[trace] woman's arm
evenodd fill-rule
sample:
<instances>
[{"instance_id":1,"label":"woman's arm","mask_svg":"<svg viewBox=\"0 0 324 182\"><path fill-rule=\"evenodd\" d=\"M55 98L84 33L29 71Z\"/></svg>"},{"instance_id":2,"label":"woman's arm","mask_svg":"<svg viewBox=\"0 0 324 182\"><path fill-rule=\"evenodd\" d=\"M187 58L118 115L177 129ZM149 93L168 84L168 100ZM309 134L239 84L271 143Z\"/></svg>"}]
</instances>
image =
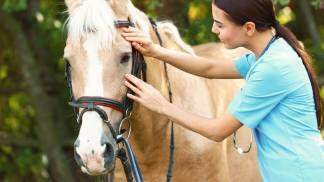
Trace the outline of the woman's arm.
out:
<instances>
[{"instance_id":1,"label":"woman's arm","mask_svg":"<svg viewBox=\"0 0 324 182\"><path fill-rule=\"evenodd\" d=\"M178 124L186 128L202 135L208 138L217 142L221 142L233 133L243 125L228 112L217 118L207 118L197 115L193 114L182 109L173 104L169 103L165 105L162 113L168 117L173 121Z\"/></svg>"},{"instance_id":2,"label":"woman's arm","mask_svg":"<svg viewBox=\"0 0 324 182\"><path fill-rule=\"evenodd\" d=\"M169 102L154 88L150 85L135 77L131 75L126 75L125 85L132 90L133 90L136 95L127 94L127 97L141 104L151 110L166 116L176 123L188 129L196 132L202 135L215 141L220 142L230 135L243 125L236 119L227 112L223 115L215 119L211 118L207 118L190 113Z\"/></svg>"},{"instance_id":3,"label":"woman's arm","mask_svg":"<svg viewBox=\"0 0 324 182\"><path fill-rule=\"evenodd\" d=\"M166 62L182 70L192 74L208 78L215 79L234 79L241 78L239 73L235 67L234 61L213 60L197 56L190 55L190 54L161 47L161 46L152 42L151 39L138 29L130 27L123 29L124 31L123 35L125 39L131 42L134 47L144 55L149 57L153 57Z\"/></svg>"},{"instance_id":4,"label":"woman's arm","mask_svg":"<svg viewBox=\"0 0 324 182\"><path fill-rule=\"evenodd\" d=\"M213 60L206 58L198 56L194 56L190 54L178 51L176 51L161 47L157 47L156 50L155 58L162 60L184 71L195 75L212 79L237 79L242 77L237 70L236 71L234 60L230 61L217 60Z\"/></svg>"}]
</instances>

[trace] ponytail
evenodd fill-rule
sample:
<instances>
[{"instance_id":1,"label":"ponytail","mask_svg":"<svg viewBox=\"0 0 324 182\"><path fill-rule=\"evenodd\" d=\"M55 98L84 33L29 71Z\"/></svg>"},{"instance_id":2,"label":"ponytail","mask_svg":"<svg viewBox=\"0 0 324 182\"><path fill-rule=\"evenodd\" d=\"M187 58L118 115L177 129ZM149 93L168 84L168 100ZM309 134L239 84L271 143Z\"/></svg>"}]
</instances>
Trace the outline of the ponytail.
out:
<instances>
[{"instance_id":1,"label":"ponytail","mask_svg":"<svg viewBox=\"0 0 324 182\"><path fill-rule=\"evenodd\" d=\"M322 101L320 95L320 91L316 76L315 71L311 64L311 58L302 45L298 41L295 35L287 28L276 21L274 24L274 26L276 30L277 36L284 38L288 43L297 53L302 60L303 63L306 69L312 86L313 94L315 104L316 114L318 127L320 130L323 126L322 109Z\"/></svg>"}]
</instances>

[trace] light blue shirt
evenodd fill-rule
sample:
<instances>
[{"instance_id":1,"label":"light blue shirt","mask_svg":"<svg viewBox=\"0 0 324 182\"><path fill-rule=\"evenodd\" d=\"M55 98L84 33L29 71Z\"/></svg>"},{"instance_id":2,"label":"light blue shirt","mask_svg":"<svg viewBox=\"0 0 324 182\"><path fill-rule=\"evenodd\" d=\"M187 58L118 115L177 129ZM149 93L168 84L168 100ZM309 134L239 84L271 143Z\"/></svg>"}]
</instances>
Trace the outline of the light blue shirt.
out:
<instances>
[{"instance_id":1,"label":"light blue shirt","mask_svg":"<svg viewBox=\"0 0 324 182\"><path fill-rule=\"evenodd\" d=\"M283 38L279 38L272 43L267 51L257 60L253 54L246 55L235 61L236 68L246 81L245 85L237 94L229 106L229 112L244 125L252 129L257 146L259 167L264 182L324 182L324 143L317 128L317 120L315 110L315 106L311 84L308 75L300 57L296 53Z\"/></svg>"}]
</instances>

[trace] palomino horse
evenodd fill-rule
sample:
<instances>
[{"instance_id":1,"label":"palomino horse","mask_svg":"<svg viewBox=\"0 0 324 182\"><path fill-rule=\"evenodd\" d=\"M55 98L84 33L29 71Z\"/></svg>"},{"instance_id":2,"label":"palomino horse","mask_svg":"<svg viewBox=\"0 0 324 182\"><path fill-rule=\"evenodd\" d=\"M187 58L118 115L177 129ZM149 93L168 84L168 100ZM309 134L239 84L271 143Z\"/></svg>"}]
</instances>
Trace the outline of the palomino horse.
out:
<instances>
[{"instance_id":1,"label":"palomino horse","mask_svg":"<svg viewBox=\"0 0 324 182\"><path fill-rule=\"evenodd\" d=\"M123 83L125 73L130 73L132 61L130 54L132 50L130 43L124 40L121 35L121 30L115 27L114 20L129 20L151 37L154 42L159 42L147 16L133 5L130 0L65 0L69 12L68 27L68 36L64 52L64 56L71 66L71 79L74 97L91 96L108 98L118 101L123 101L127 90ZM245 156L240 156L234 152L232 142L227 140L217 143L179 126L175 125L175 163L172 180L177 181L261 181L257 171L255 151ZM224 111L236 90L241 86L242 80L210 80L191 75L169 65L166 73L162 62L151 58L144 58L147 65L147 82L156 88L167 98L168 94L168 77L170 82L173 95L173 102L189 111L207 117L217 117ZM169 159L170 122L167 118L150 111L135 103L131 119L132 125L132 132L130 140L142 171L145 181L160 181L165 179ZM122 169L115 157L117 146L110 129L98 112L89 110L81 115L82 122L75 147L76 159L82 167L82 171L91 175L99 175L115 171L115 181L125 181ZM158 27L165 47L194 54L193 49L182 41L176 28L170 23L159 23ZM194 47L198 55L213 57L225 60L237 58L247 51L241 50L229 51L218 45L212 44ZM123 115L114 109L99 106L107 115L112 126L116 131ZM241 130L242 135L250 137L248 130Z\"/></svg>"}]
</instances>

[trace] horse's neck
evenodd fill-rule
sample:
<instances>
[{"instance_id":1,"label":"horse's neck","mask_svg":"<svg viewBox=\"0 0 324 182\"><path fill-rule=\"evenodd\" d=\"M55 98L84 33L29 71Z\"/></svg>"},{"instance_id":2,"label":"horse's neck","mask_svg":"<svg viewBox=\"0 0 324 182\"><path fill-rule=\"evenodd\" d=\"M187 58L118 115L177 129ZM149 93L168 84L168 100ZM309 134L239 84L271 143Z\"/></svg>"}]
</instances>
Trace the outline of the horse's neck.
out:
<instances>
[{"instance_id":1,"label":"horse's neck","mask_svg":"<svg viewBox=\"0 0 324 182\"><path fill-rule=\"evenodd\" d=\"M168 88L168 81L170 82L171 90L173 96L173 100L175 104L188 110L205 116L213 116L213 106L211 102L209 92L205 82L202 78L197 77L184 72L172 66L167 65L167 71L165 70L163 62L152 58L146 58L147 68L147 82L160 91L161 94L167 99L169 99ZM155 148L159 147L159 150L162 154L168 150L168 146L170 121L165 117L148 110L142 106L136 105L134 112L133 123L134 128L133 133L133 141L141 151L150 153L152 151L156 152ZM183 50L178 46L163 33L160 31L164 43L164 47L177 50ZM151 29L151 36L154 42L158 42L155 32ZM177 135L181 135L178 130Z\"/></svg>"}]
</instances>

